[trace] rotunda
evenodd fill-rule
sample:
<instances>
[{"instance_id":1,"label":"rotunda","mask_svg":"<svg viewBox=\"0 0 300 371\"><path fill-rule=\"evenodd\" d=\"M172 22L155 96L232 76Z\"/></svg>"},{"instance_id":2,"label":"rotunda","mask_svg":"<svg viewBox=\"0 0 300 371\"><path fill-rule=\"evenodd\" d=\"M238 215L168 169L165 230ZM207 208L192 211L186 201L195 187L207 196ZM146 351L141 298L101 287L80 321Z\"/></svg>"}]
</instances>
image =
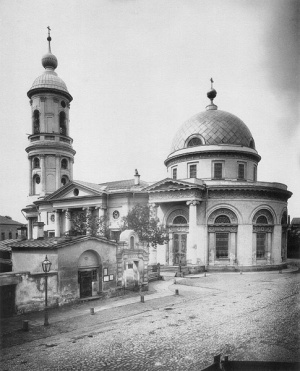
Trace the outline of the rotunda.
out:
<instances>
[{"instance_id":1,"label":"rotunda","mask_svg":"<svg viewBox=\"0 0 300 371\"><path fill-rule=\"evenodd\" d=\"M255 147L255 142L250 130L242 120L230 113L219 110L213 101L217 94L216 90L212 88L207 94L210 102L205 111L197 114L185 122L174 136L170 152L165 162L169 178L148 187L149 201L156 211L156 215L162 220L169 232L169 242L162 248L164 254L157 253L157 259L162 265L180 265L182 270L193 272L205 269L254 269L277 268L286 263L286 246L287 200L292 196L285 184L257 181L257 167L261 159Z\"/></svg>"}]
</instances>

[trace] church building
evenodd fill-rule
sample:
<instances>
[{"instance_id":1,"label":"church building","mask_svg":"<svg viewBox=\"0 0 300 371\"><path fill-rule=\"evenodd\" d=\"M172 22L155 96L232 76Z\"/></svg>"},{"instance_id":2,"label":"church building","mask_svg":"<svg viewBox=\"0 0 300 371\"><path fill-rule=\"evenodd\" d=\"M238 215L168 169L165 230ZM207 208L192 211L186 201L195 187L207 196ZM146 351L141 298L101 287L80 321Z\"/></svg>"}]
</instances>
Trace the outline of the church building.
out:
<instances>
[{"instance_id":1,"label":"church building","mask_svg":"<svg viewBox=\"0 0 300 371\"><path fill-rule=\"evenodd\" d=\"M102 183L89 183L72 179L75 153L69 125L72 97L64 81L55 73L58 63L57 58L51 53L49 36L49 51L41 60L45 70L33 83L27 94L31 104L31 134L28 138L29 189L28 204L23 210L28 221L28 240L35 239L39 236L33 231L43 229L42 235L46 238L60 238L72 232L72 214L84 210L87 216L107 217L111 240L118 241L121 231L121 220L137 203L150 205L154 216L167 228L169 237L165 244L150 249L149 264L159 263L164 266L178 267L187 273L218 269L252 269L280 268L286 266L287 214L287 202L292 194L283 183L259 182L258 167L261 158L256 149L254 138L245 123L233 114L218 109L214 102L217 93L212 84L207 95L210 101L204 110L186 121L174 136L170 151L164 162L166 169L166 178L153 184L142 181L137 170L131 179Z\"/></svg>"}]
</instances>

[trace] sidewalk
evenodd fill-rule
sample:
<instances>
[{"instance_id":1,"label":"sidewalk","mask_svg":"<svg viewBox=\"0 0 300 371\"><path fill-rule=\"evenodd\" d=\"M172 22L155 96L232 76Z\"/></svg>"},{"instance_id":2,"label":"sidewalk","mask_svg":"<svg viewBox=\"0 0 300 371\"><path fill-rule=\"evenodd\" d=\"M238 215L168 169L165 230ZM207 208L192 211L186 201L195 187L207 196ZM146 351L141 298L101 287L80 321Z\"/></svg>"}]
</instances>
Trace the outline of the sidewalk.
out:
<instances>
[{"instance_id":1,"label":"sidewalk","mask_svg":"<svg viewBox=\"0 0 300 371\"><path fill-rule=\"evenodd\" d=\"M81 303L71 304L60 307L48 309L49 317L49 321L52 325L61 321L68 320L71 318L78 317L85 315L90 314L90 308L94 308L94 313L125 306L132 304L138 303L142 300L139 292L130 292L126 295L121 297L116 297L105 299L94 300ZM22 330L22 323L24 320L28 320L30 329L44 325L44 311L38 311L15 316L7 318L0 319L0 335L4 336L10 333ZM166 281L154 281L149 284L149 291L143 292L144 300L147 301L174 295L176 291L169 288L173 284L173 280L171 280L166 277Z\"/></svg>"}]
</instances>

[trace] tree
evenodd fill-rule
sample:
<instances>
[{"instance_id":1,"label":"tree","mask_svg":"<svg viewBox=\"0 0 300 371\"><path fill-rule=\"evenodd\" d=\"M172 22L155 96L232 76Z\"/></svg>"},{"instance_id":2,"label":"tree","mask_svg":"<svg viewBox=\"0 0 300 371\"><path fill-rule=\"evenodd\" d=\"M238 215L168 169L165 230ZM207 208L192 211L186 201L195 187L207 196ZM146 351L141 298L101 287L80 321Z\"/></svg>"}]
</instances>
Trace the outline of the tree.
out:
<instances>
[{"instance_id":1,"label":"tree","mask_svg":"<svg viewBox=\"0 0 300 371\"><path fill-rule=\"evenodd\" d=\"M132 229L137 233L139 238L141 242L145 242L152 245L153 247L157 247L158 244L162 244L169 240L167 231L164 226L160 223L158 218L151 217L151 210L149 206L147 205L136 204L133 209L129 211L128 215L122 219L123 224L122 226L122 230L128 229Z\"/></svg>"},{"instance_id":2,"label":"tree","mask_svg":"<svg viewBox=\"0 0 300 371\"><path fill-rule=\"evenodd\" d=\"M72 225L71 233L73 233L81 235L89 233L89 235L94 236L101 236L109 238L109 234L108 221L106 216L102 216L100 217L92 215L93 214L89 212L80 211L67 214L67 218L71 221Z\"/></svg>"}]
</instances>

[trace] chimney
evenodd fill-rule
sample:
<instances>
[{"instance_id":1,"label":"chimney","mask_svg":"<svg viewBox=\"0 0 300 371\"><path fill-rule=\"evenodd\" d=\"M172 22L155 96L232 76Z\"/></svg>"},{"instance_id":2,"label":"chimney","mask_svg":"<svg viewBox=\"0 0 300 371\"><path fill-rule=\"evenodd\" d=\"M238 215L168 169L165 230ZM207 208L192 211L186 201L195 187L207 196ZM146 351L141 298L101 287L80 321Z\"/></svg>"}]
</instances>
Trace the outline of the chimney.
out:
<instances>
[{"instance_id":1,"label":"chimney","mask_svg":"<svg viewBox=\"0 0 300 371\"><path fill-rule=\"evenodd\" d=\"M33 225L33 239L38 239L36 240L43 239L44 239L44 223L42 222L34 222Z\"/></svg>"},{"instance_id":2,"label":"chimney","mask_svg":"<svg viewBox=\"0 0 300 371\"><path fill-rule=\"evenodd\" d=\"M138 171L139 170L135 169L134 182L135 185L140 185L140 174L139 176Z\"/></svg>"}]
</instances>

